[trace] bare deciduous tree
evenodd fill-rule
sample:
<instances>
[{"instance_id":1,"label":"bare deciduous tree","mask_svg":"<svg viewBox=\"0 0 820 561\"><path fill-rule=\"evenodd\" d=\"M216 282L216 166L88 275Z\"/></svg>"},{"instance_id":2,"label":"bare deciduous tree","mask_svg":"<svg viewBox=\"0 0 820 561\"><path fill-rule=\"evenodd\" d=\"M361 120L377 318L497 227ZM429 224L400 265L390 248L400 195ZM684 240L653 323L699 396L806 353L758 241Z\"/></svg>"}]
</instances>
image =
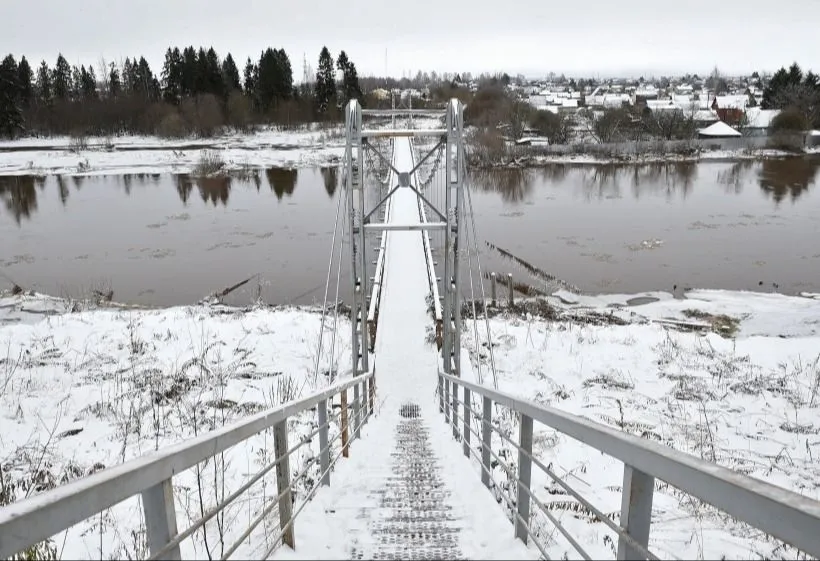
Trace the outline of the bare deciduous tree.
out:
<instances>
[{"instance_id":1,"label":"bare deciduous tree","mask_svg":"<svg viewBox=\"0 0 820 561\"><path fill-rule=\"evenodd\" d=\"M568 144L571 134L571 125L569 117L565 114L555 114L549 111L536 111L531 122L532 126L539 131L539 133L547 138L551 144Z\"/></svg>"},{"instance_id":2,"label":"bare deciduous tree","mask_svg":"<svg viewBox=\"0 0 820 561\"><path fill-rule=\"evenodd\" d=\"M626 110L622 109L609 109L599 113L589 111L585 111L583 117L583 121L586 126L587 132L599 143L605 144L615 142L626 138L625 132L632 120Z\"/></svg>"},{"instance_id":3,"label":"bare deciduous tree","mask_svg":"<svg viewBox=\"0 0 820 561\"><path fill-rule=\"evenodd\" d=\"M691 138L694 134L695 128L693 114L687 115L682 109L673 109L675 110L649 111L644 114L643 123L649 133L654 136L667 140Z\"/></svg>"}]
</instances>

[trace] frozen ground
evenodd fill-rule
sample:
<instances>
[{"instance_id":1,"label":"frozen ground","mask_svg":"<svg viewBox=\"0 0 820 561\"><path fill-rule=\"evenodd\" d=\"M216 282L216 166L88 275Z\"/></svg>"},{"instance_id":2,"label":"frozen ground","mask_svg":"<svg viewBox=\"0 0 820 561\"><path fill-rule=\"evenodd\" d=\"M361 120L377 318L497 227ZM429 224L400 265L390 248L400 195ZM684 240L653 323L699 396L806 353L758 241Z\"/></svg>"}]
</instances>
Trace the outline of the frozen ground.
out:
<instances>
[{"instance_id":1,"label":"frozen ground","mask_svg":"<svg viewBox=\"0 0 820 561\"><path fill-rule=\"evenodd\" d=\"M491 319L499 387L691 453L815 498L820 498L813 454L819 444L820 302L815 295L792 297L770 294L696 290L684 300L654 292L657 302L638 306L620 306L635 295L592 297L563 294L559 319L499 314ZM18 499L218 426L326 384L329 357L323 356L318 380L313 375L320 315L313 309L256 307L245 309L199 306L155 310L107 309L72 312L70 303L48 297L19 295L0 298L0 456L4 495ZM664 558L795 558L795 553L660 483L654 505L652 547ZM223 457L175 478L180 528L246 481L272 454L271 435L262 434ZM608 515L620 511L621 464L569 439L537 427L536 444L540 458ZM63 558L134 557L145 553L140 501L132 499L56 537L52 545ZM536 491L593 556L612 557L615 541L608 529L536 470ZM276 493L272 475L251 489L250 498L230 508L221 526L228 544ZM537 519L552 558L578 556L544 518ZM463 341L489 384L486 341L476 347L471 322L466 321ZM335 478L358 471L367 440L353 446L349 466L342 460ZM319 443L310 443L290 465L294 473L313 460ZM183 543L183 556L205 556L203 536ZM340 324L336 355L349 353L349 323ZM208 525L209 548L219 553L220 525ZM297 434L309 433L315 416L309 414L292 425ZM496 415L502 429L517 436L517 425L511 416ZM500 457L514 457L511 447L496 439L493 446ZM265 547L256 533L245 554ZM493 475L504 490L506 478L500 466ZM304 525L296 537L310 538ZM436 430L436 418L429 418L429 430ZM513 534L509 523L498 532ZM477 468L464 477L479 478ZM276 527L275 511L268 523Z\"/></svg>"},{"instance_id":2,"label":"frozen ground","mask_svg":"<svg viewBox=\"0 0 820 561\"><path fill-rule=\"evenodd\" d=\"M745 149L731 150L703 150L691 155L671 153L666 154L658 153L632 154L625 153L618 156L602 155L591 153L545 154L529 153L525 150L519 155L512 158L515 166L537 166L553 164L592 164L633 163L639 164L665 162L716 161L762 160L769 158L775 158L794 157L794 153L776 149L763 148L750 150ZM820 146L806 149L805 154L811 155L820 153ZM591 152L595 149L594 145L589 147Z\"/></svg>"},{"instance_id":3,"label":"frozen ground","mask_svg":"<svg viewBox=\"0 0 820 561\"><path fill-rule=\"evenodd\" d=\"M344 124L322 126L314 124L295 130L280 130L273 128L264 128L252 134L228 133L211 138L168 139L152 136L129 135L125 136L87 137L82 144L67 136L61 136L0 141L0 175L56 174L71 175L104 175L134 173L188 173L194 171L204 156L215 154L225 163L224 171L239 171L247 168L292 167L310 167L340 162L345 150ZM418 116L415 120L415 128L434 128L442 126L439 119ZM367 126L385 126L386 120L368 122Z\"/></svg>"},{"instance_id":4,"label":"frozen ground","mask_svg":"<svg viewBox=\"0 0 820 561\"><path fill-rule=\"evenodd\" d=\"M265 168L274 166L295 167L312 166L338 162L344 152L343 127L337 126L321 129L314 126L300 130L290 131L267 129L251 134L227 134L208 139L188 139L174 140L148 136L87 137L85 147L68 137L28 138L0 142L0 175L49 174L79 175L170 172L185 173L193 171L205 153L216 153L225 163L225 170L239 170L245 168Z\"/></svg>"},{"instance_id":5,"label":"frozen ground","mask_svg":"<svg viewBox=\"0 0 820 561\"><path fill-rule=\"evenodd\" d=\"M0 471L4 503L42 491L127 460L309 393L328 383L329 352L324 351L318 378L313 376L321 314L314 309L227 308L202 306L151 310L102 310L66 312L72 305L39 295L0 298ZM272 434L260 434L217 458L174 478L180 530L235 490L272 459ZM134 497L60 535L51 544L62 558L143 558L146 549L140 502ZM208 524L209 548L214 554L232 542L275 492L275 477L270 474L252 487L223 517ZM291 457L291 467L299 472L314 459L318 443L314 441ZM314 430L315 415L306 414L290 422L293 441ZM205 558L205 542L201 532L183 543L183 557ZM335 354L344 358L350 349L344 336L336 343ZM349 322L338 324L338 333L349 334ZM278 519L275 511L265 521L265 530ZM325 351L329 348L331 330L326 330ZM330 437L339 433L335 423Z\"/></svg>"},{"instance_id":6,"label":"frozen ground","mask_svg":"<svg viewBox=\"0 0 820 561\"><path fill-rule=\"evenodd\" d=\"M306 167L338 163L344 152L344 129L342 124L323 128L312 125L298 130L288 131L267 128L251 134L227 133L210 139L166 139L154 136L126 136L86 137L82 146L68 136L20 139L12 141L0 141L0 175L58 174L65 175L103 175L133 173L188 173L194 171L204 156L215 152L223 162L225 171L239 171L246 168L293 167ZM626 157L626 161L645 162L700 159L723 160L756 159L788 156L786 152L768 149L750 151L704 151L695 156L663 155L652 154ZM556 163L599 164L616 162L612 157L589 154L528 155L519 163L531 165ZM437 128L443 126L436 118L415 118L416 128ZM820 153L820 147L814 147L808 153Z\"/></svg>"},{"instance_id":7,"label":"frozen ground","mask_svg":"<svg viewBox=\"0 0 820 561\"><path fill-rule=\"evenodd\" d=\"M685 301L658 293L659 302L631 307L612 307L635 296L574 297L574 304L565 306L558 321L500 314L490 320L499 388L664 444L820 500L814 453L820 454L818 411L820 404L820 302L814 298L724 291L700 290L688 292ZM797 558L794 552L664 484L657 483L650 547L663 558ZM536 427L535 438L540 458L603 512L618 518L623 464L554 431ZM617 538L585 508L537 469L539 495L594 558L613 557ZM541 516L542 531L553 558L578 557L562 536ZM469 323L464 338L474 361L480 361L486 371L489 358L485 339L477 346ZM517 420L505 414L498 426L517 439ZM493 445L500 457L515 458L515 450L499 438ZM508 487L503 469L497 466L495 476L502 488Z\"/></svg>"}]
</instances>

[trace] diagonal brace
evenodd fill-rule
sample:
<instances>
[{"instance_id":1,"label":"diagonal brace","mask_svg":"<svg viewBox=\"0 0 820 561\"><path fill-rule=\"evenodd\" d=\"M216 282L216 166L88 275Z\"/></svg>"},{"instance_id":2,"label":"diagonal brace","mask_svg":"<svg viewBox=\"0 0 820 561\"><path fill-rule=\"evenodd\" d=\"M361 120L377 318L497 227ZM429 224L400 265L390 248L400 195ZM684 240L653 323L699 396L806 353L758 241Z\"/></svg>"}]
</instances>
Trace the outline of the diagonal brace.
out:
<instances>
[{"instance_id":1,"label":"diagonal brace","mask_svg":"<svg viewBox=\"0 0 820 561\"><path fill-rule=\"evenodd\" d=\"M417 172L420 168L423 163L444 144L445 140L440 140L416 165L409 173L411 175Z\"/></svg>"},{"instance_id":2,"label":"diagonal brace","mask_svg":"<svg viewBox=\"0 0 820 561\"><path fill-rule=\"evenodd\" d=\"M393 187L389 193L366 214L363 218L362 223L365 224L369 223L369 219L395 192L401 185L396 185L398 186Z\"/></svg>"},{"instance_id":3,"label":"diagonal brace","mask_svg":"<svg viewBox=\"0 0 820 561\"><path fill-rule=\"evenodd\" d=\"M378 203L363 217L362 224L368 224L370 218L395 192L401 185L397 185ZM439 211L418 189L411 184L407 186L414 191L418 197L422 199L442 221L447 222L446 216ZM402 175L382 153L367 141L363 141L363 145L371 149L382 161L386 163L396 176ZM416 165L407 175L412 176L429 157L439 148L445 143L441 139Z\"/></svg>"},{"instance_id":4,"label":"diagonal brace","mask_svg":"<svg viewBox=\"0 0 820 561\"><path fill-rule=\"evenodd\" d=\"M364 138L362 143L365 148L368 148L374 153L397 175L400 173L392 164L378 149L365 139Z\"/></svg>"},{"instance_id":5,"label":"diagonal brace","mask_svg":"<svg viewBox=\"0 0 820 561\"><path fill-rule=\"evenodd\" d=\"M443 214L425 197L413 185L409 185L409 188L415 192L419 198L429 206L438 216L442 221L447 222L447 217Z\"/></svg>"}]
</instances>

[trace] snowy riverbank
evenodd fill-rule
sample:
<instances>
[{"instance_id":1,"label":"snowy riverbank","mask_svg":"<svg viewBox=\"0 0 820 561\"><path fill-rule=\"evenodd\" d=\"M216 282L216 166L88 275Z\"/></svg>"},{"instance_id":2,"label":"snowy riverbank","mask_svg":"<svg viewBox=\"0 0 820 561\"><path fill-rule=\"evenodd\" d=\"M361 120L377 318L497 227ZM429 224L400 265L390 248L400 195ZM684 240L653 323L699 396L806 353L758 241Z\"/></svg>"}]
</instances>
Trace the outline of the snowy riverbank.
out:
<instances>
[{"instance_id":1,"label":"snowy riverbank","mask_svg":"<svg viewBox=\"0 0 820 561\"><path fill-rule=\"evenodd\" d=\"M814 147L800 153L769 148L745 149L735 149L699 150L688 153L667 152L627 153L614 155L605 153L598 154L594 152L595 144L589 147L592 153L576 152L545 154L536 150L528 151L523 150L504 159L488 163L480 162L479 166L484 168L539 167L558 164L593 165L629 164L687 163L692 162L723 162L756 161L774 158L784 158L820 155L820 148Z\"/></svg>"},{"instance_id":2,"label":"snowy riverbank","mask_svg":"<svg viewBox=\"0 0 820 561\"><path fill-rule=\"evenodd\" d=\"M815 295L796 297L761 293L696 290L677 300L659 292L660 302L613 309L612 304L623 304L633 296L575 297L560 321L499 315L490 320L499 388L666 445L820 500L814 454L820 454L820 420L820 302ZM797 553L659 481L654 500L650 548L662 558L707 559L794 558ZM573 439L538 427L534 438L540 459L603 512L617 518L621 503L622 464ZM613 558L617 537L582 505L538 470L533 470L539 497L579 540L594 558ZM474 363L482 364L486 384L492 384L482 322L477 326L481 345L476 345L471 322L465 322L465 339ZM541 514L538 519L552 558L574 558L575 551ZM502 457L515 457L515 450L498 438L494 445ZM518 438L517 420L507 416L501 421L510 436ZM499 466L494 474L499 484L507 479Z\"/></svg>"},{"instance_id":3,"label":"snowy riverbank","mask_svg":"<svg viewBox=\"0 0 820 561\"><path fill-rule=\"evenodd\" d=\"M340 125L324 129L314 126L294 131L264 129L251 134L231 133L205 139L166 139L150 136L87 137L79 141L70 137L27 138L0 142L0 175L41 175L54 174L77 175L144 173L188 173L194 171L205 154L216 153L225 164L224 171L278 166L285 167L308 167L338 163L344 152L344 139Z\"/></svg>"},{"instance_id":4,"label":"snowy riverbank","mask_svg":"<svg viewBox=\"0 0 820 561\"><path fill-rule=\"evenodd\" d=\"M275 167L310 167L339 164L344 152L344 129L342 124L325 127L314 125L291 131L265 128L253 133L232 132L210 138L168 139L152 136L127 136L85 137L81 140L66 136L38 138L24 138L12 141L0 141L0 175L106 175L140 173L192 173L205 157L214 153L224 164L222 170L226 172ZM794 152L766 148L744 149L702 149L685 152L659 149L636 154L622 148L615 150L605 145L590 144L578 147L568 147L555 153L546 153L537 147L516 148L501 160L485 167L531 167L555 164L591 164L758 160L794 156ZM437 118L417 118L414 125L420 128L436 128L442 126ZM820 154L820 146L806 150L806 154Z\"/></svg>"},{"instance_id":5,"label":"snowy riverbank","mask_svg":"<svg viewBox=\"0 0 820 561\"><path fill-rule=\"evenodd\" d=\"M796 297L759 293L695 290L682 300L663 293L652 293L658 302L618 308L633 296L586 297L560 293L551 301L562 313L557 321L502 313L490 319L499 388L641 435L819 499L813 455L820 444L817 408L820 403L820 302L815 295ZM313 308L189 306L164 309L99 309L79 311L63 300L37 295L0 297L0 452L4 485L19 499L211 429L327 384L329 328L318 378L313 378L321 313ZM792 554L688 497L661 485L655 501L652 544L663 556L748 558L752 555L787 556ZM196 474L194 469L175 478L180 529L246 481L271 455L270 436L262 433ZM607 514L620 511L621 464L549 430L535 433L540 456ZM56 537L53 546L63 558L141 555L145 546L140 503L136 497ZM611 557L610 532L552 484L537 479L537 493L593 553ZM251 488L252 498L229 508L228 543L275 493L273 475ZM482 319L477 345L471 320L465 320L464 342L489 385L488 357ZM545 523L551 556L573 555L561 536ZM341 321L335 353L343 362L349 351L349 322ZM319 443L310 443L290 463L296 473L313 460ZM183 544L183 556L205 557L201 532ZM307 434L314 419L309 414L295 420L294 434ZM207 527L210 547L218 552L220 531L215 522ZM503 426L515 433L514 421L506 419ZM505 479L499 468L495 475L499 483Z\"/></svg>"}]
</instances>

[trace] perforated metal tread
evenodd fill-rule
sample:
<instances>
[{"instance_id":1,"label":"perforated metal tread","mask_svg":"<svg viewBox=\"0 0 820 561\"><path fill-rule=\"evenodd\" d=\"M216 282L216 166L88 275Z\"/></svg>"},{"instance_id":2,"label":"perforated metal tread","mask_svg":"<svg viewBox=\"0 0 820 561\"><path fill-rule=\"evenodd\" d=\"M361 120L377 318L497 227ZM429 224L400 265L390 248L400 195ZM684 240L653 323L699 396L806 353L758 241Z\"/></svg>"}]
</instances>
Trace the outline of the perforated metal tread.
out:
<instances>
[{"instance_id":1,"label":"perforated metal tread","mask_svg":"<svg viewBox=\"0 0 820 561\"><path fill-rule=\"evenodd\" d=\"M383 487L372 492L371 496L377 498L380 507L362 512L360 516L368 519L369 543L357 543L351 550L351 559L404 560L424 560L465 559L459 547L459 525L448 502L450 495L440 476L438 463L430 447L428 431L420 417L420 407L416 404L403 404L400 409L401 419L396 428L395 448L392 454L393 475L385 480Z\"/></svg>"}]
</instances>

